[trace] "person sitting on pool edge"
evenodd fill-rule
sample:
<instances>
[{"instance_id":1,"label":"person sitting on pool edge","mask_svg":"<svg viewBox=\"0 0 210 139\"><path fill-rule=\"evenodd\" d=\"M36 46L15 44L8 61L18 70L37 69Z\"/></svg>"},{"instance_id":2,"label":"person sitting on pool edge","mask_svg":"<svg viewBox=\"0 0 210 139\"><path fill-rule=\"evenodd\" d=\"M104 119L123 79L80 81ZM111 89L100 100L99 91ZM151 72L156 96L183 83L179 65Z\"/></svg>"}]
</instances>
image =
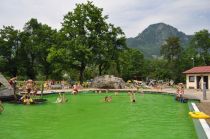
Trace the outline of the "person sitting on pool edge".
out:
<instances>
[{"instance_id":1,"label":"person sitting on pool edge","mask_svg":"<svg viewBox=\"0 0 210 139\"><path fill-rule=\"evenodd\" d=\"M175 99L176 100L182 103L187 103L188 101L188 99L184 97L183 96L183 92L181 88L179 87L177 87L177 89Z\"/></svg>"},{"instance_id":2,"label":"person sitting on pool edge","mask_svg":"<svg viewBox=\"0 0 210 139\"><path fill-rule=\"evenodd\" d=\"M112 97L110 96L105 96L104 101L107 102L111 102L112 101Z\"/></svg>"},{"instance_id":3,"label":"person sitting on pool edge","mask_svg":"<svg viewBox=\"0 0 210 139\"><path fill-rule=\"evenodd\" d=\"M33 90L34 82L32 79L30 79L25 82L26 84L26 91L29 96L32 90Z\"/></svg>"},{"instance_id":4,"label":"person sitting on pool edge","mask_svg":"<svg viewBox=\"0 0 210 139\"><path fill-rule=\"evenodd\" d=\"M188 102L188 98L184 97L182 96L184 95L179 95L181 94L177 95L176 94L175 100L180 102L183 103L187 103Z\"/></svg>"}]
</instances>

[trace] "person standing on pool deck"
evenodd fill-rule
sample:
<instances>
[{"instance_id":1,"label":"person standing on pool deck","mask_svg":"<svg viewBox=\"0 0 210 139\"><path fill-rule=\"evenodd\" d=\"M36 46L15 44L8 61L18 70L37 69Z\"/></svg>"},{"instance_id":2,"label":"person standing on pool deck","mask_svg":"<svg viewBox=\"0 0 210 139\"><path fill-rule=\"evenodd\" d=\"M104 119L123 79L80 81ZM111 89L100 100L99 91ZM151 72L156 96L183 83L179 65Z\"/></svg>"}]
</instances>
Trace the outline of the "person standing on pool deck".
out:
<instances>
[{"instance_id":1,"label":"person standing on pool deck","mask_svg":"<svg viewBox=\"0 0 210 139\"><path fill-rule=\"evenodd\" d=\"M15 83L16 83L17 77L14 77L12 78L8 81L12 88L13 88Z\"/></svg>"},{"instance_id":2,"label":"person standing on pool deck","mask_svg":"<svg viewBox=\"0 0 210 139\"><path fill-rule=\"evenodd\" d=\"M32 91L34 83L33 80L30 79L26 81L26 87L27 93L29 96L31 91Z\"/></svg>"},{"instance_id":3,"label":"person standing on pool deck","mask_svg":"<svg viewBox=\"0 0 210 139\"><path fill-rule=\"evenodd\" d=\"M180 83L180 94L183 95L184 93L184 84L182 83Z\"/></svg>"}]
</instances>

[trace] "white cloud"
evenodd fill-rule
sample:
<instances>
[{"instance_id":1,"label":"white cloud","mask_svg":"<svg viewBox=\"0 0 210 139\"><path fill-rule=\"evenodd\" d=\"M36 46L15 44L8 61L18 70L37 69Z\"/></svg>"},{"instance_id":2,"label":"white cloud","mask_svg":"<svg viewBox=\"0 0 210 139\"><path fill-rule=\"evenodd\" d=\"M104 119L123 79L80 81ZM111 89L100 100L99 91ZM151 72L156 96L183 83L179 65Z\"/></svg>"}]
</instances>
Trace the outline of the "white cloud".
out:
<instances>
[{"instance_id":1,"label":"white cloud","mask_svg":"<svg viewBox=\"0 0 210 139\"><path fill-rule=\"evenodd\" d=\"M164 22L171 25L188 34L192 34L197 31L201 29L205 28L210 30L210 0L163 0L114 0L93 0L94 4L99 7L104 9L104 14L109 15L109 19L108 21L122 28L128 37L133 37L145 29L148 25L160 22ZM86 0L17 0L1 0L0 9L0 28L4 25L14 25L17 29L22 29L25 23L31 18L37 18L40 22L45 23L55 28L60 28L63 17L68 11L72 11L75 7L75 4L78 3L86 2Z\"/></svg>"}]
</instances>

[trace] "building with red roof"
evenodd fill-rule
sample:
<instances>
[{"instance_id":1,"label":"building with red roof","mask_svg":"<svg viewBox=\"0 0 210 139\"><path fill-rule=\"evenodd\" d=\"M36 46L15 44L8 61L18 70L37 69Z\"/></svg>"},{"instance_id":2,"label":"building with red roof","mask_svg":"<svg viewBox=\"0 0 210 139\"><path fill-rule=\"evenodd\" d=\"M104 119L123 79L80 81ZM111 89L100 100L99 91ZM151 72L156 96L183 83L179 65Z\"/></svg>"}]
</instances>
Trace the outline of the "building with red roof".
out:
<instances>
[{"instance_id":1,"label":"building with red roof","mask_svg":"<svg viewBox=\"0 0 210 139\"><path fill-rule=\"evenodd\" d=\"M188 88L199 89L203 89L203 85L205 81L206 85L206 89L208 89L210 85L210 80L209 82L210 76L210 66L201 66L197 67L193 67L193 68L183 72L185 75L186 73L186 87Z\"/></svg>"}]
</instances>

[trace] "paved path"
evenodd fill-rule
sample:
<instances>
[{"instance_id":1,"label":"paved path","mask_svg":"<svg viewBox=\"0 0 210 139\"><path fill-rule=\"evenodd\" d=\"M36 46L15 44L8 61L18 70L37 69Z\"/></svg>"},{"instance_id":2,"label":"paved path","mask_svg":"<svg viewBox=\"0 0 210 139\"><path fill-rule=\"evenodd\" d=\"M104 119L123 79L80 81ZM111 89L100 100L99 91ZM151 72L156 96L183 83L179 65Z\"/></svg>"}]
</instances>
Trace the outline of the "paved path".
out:
<instances>
[{"instance_id":1,"label":"paved path","mask_svg":"<svg viewBox=\"0 0 210 139\"><path fill-rule=\"evenodd\" d=\"M209 90L206 92L207 100L204 100L203 97L203 92L201 90L189 89L185 89L185 91L184 96L191 99L197 99L201 101L202 102L210 102L210 90ZM176 93L176 89L170 88L166 89L163 89L163 93L164 92Z\"/></svg>"}]
</instances>

